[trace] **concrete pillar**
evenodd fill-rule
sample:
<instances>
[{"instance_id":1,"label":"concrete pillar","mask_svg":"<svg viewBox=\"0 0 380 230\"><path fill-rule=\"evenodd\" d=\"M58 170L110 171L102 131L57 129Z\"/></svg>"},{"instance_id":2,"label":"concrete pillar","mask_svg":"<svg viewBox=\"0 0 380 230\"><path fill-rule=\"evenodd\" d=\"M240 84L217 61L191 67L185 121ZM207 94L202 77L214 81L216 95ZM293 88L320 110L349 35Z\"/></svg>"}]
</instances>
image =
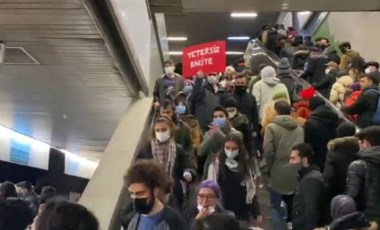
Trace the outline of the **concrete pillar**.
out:
<instances>
[{"instance_id":1,"label":"concrete pillar","mask_svg":"<svg viewBox=\"0 0 380 230\"><path fill-rule=\"evenodd\" d=\"M90 209L98 219L102 230L121 229L114 223L118 222L121 207L127 199L128 195L123 183L123 177L133 160L136 151L139 146L141 139L146 139L144 131L148 129L150 125L148 120L152 104L152 98L136 98L129 106L124 116L121 120L106 149L97 169L88 184L79 203Z\"/></svg>"}]
</instances>

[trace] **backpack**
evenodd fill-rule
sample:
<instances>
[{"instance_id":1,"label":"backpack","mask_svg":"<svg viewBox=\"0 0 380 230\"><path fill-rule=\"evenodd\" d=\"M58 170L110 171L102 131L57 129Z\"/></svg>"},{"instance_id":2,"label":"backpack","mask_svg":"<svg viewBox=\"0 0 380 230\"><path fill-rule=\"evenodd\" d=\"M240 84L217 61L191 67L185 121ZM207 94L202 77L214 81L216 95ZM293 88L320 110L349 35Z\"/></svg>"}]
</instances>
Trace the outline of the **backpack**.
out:
<instances>
[{"instance_id":1,"label":"backpack","mask_svg":"<svg viewBox=\"0 0 380 230\"><path fill-rule=\"evenodd\" d=\"M374 89L370 89L366 92L370 93L375 94L379 96L378 99L377 106L374 116L372 118L372 122L376 124L376 125L380 125L380 92Z\"/></svg>"}]
</instances>

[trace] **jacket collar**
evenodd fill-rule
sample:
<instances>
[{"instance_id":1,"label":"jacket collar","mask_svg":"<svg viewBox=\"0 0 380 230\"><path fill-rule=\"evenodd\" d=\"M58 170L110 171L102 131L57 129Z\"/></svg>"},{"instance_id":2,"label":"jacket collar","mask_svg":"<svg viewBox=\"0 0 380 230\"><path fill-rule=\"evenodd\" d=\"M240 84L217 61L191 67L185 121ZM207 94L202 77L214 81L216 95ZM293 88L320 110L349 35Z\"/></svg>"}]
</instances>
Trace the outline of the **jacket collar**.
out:
<instances>
[{"instance_id":1,"label":"jacket collar","mask_svg":"<svg viewBox=\"0 0 380 230\"><path fill-rule=\"evenodd\" d=\"M320 171L320 170L317 166L313 165L308 166L310 167L302 167L298 172L298 176L299 180L302 180L306 175L312 171Z\"/></svg>"}]
</instances>

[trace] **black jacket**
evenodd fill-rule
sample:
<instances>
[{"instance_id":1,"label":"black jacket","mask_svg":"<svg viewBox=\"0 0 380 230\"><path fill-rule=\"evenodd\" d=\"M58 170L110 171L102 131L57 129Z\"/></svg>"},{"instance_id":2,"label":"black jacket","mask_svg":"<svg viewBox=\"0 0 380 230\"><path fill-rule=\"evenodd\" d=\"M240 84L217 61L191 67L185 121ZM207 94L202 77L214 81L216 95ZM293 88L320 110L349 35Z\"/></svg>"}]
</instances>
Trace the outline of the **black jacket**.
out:
<instances>
[{"instance_id":1,"label":"black jacket","mask_svg":"<svg viewBox=\"0 0 380 230\"><path fill-rule=\"evenodd\" d=\"M282 84L283 83L286 87L287 88L292 104L297 98L295 97L299 95L295 95L296 93L297 84L293 78L293 77L287 74L288 75L280 75L279 78Z\"/></svg>"},{"instance_id":2,"label":"black jacket","mask_svg":"<svg viewBox=\"0 0 380 230\"><path fill-rule=\"evenodd\" d=\"M293 230L312 230L320 226L324 226L326 223L326 218L325 218L328 208L328 203L327 190L323 180L322 174L320 173L319 169L313 166L301 169L298 174L299 178L299 182L296 189L293 202L292 218Z\"/></svg>"},{"instance_id":3,"label":"black jacket","mask_svg":"<svg viewBox=\"0 0 380 230\"><path fill-rule=\"evenodd\" d=\"M194 230L196 221L195 219L199 212L197 207L194 205L192 205L192 206L184 211L184 217L187 223L188 229L189 230ZM219 214L232 215L234 214L227 211L222 207L219 205L218 204L215 208L215 212L212 214Z\"/></svg>"},{"instance_id":4,"label":"black jacket","mask_svg":"<svg viewBox=\"0 0 380 230\"><path fill-rule=\"evenodd\" d=\"M322 96L328 99L330 98L330 92L333 85L336 81L337 77L337 73L336 71L332 71L326 75L325 76L319 83L314 83L313 86L318 92L322 94Z\"/></svg>"},{"instance_id":5,"label":"black jacket","mask_svg":"<svg viewBox=\"0 0 380 230\"><path fill-rule=\"evenodd\" d=\"M373 86L363 91L357 102L350 106L346 107L342 107L342 111L346 113L351 115L358 114L357 125L362 128L364 128L370 126L375 125L372 120L373 117L376 111L379 98L379 95L374 93L368 92L366 92L370 89L374 89L378 90L378 86Z\"/></svg>"},{"instance_id":6,"label":"black jacket","mask_svg":"<svg viewBox=\"0 0 380 230\"><path fill-rule=\"evenodd\" d=\"M326 105L322 105L317 108L312 112L310 117L308 121L306 122L304 132L305 130L305 143L307 143L313 148L314 152L313 162L322 170L324 168L327 150L327 145L329 141L335 138L336 134L336 130L339 120L337 113L330 108Z\"/></svg>"},{"instance_id":7,"label":"black jacket","mask_svg":"<svg viewBox=\"0 0 380 230\"><path fill-rule=\"evenodd\" d=\"M363 213L359 212L356 212L349 214L334 220L329 226L328 230L338 230L357 229L368 229L371 225L368 219Z\"/></svg>"},{"instance_id":8,"label":"black jacket","mask_svg":"<svg viewBox=\"0 0 380 230\"><path fill-rule=\"evenodd\" d=\"M325 75L325 70L326 68L325 63L326 65L329 61L327 57L323 55L319 55L313 57L309 59L306 70L305 71L300 77L306 79L312 84L321 82Z\"/></svg>"},{"instance_id":9,"label":"black jacket","mask_svg":"<svg viewBox=\"0 0 380 230\"><path fill-rule=\"evenodd\" d=\"M297 70L304 70L304 67L307 62L309 58L310 53L309 50L298 50L293 54L293 58L292 69Z\"/></svg>"},{"instance_id":10,"label":"black jacket","mask_svg":"<svg viewBox=\"0 0 380 230\"><path fill-rule=\"evenodd\" d=\"M329 142L328 147L329 152L327 154L325 166L323 173L324 179L329 188L330 196L332 198L340 194L344 194L346 187L347 171L348 167L353 161L357 159L356 153L360 150L357 138L353 137L344 137L342 138L337 138Z\"/></svg>"},{"instance_id":11,"label":"black jacket","mask_svg":"<svg viewBox=\"0 0 380 230\"><path fill-rule=\"evenodd\" d=\"M351 196L356 202L358 210L363 212L372 220L380 221L380 176L380 146L375 146L359 152L358 155L359 160L357 160L351 163L348 169L347 178L347 195Z\"/></svg>"},{"instance_id":12,"label":"black jacket","mask_svg":"<svg viewBox=\"0 0 380 230\"><path fill-rule=\"evenodd\" d=\"M251 94L250 94L245 91L235 91L234 96L234 97L238 103L238 108L237 108L239 112L246 115L250 122L254 131L258 133L260 132L259 123L259 118L257 105L255 97Z\"/></svg>"},{"instance_id":13,"label":"black jacket","mask_svg":"<svg viewBox=\"0 0 380 230\"><path fill-rule=\"evenodd\" d=\"M232 120L230 120L232 127L238 131L242 133L243 137L243 141L246 149L247 150L252 154L256 154L256 149L253 138L252 133L253 132L250 124L248 119L246 115L238 113Z\"/></svg>"}]
</instances>

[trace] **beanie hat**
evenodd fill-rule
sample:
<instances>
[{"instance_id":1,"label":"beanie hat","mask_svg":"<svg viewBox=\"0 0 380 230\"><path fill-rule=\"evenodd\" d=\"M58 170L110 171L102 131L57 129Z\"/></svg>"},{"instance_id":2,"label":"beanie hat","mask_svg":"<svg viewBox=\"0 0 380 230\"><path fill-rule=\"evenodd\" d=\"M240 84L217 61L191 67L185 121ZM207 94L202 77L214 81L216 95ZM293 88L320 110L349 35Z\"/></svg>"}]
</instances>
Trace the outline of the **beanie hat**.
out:
<instances>
[{"instance_id":1,"label":"beanie hat","mask_svg":"<svg viewBox=\"0 0 380 230\"><path fill-rule=\"evenodd\" d=\"M344 195L339 195L335 197L334 197L331 202L331 215L334 220L343 216L351 214L357 211L356 204L355 206L355 202L350 196Z\"/></svg>"},{"instance_id":2,"label":"beanie hat","mask_svg":"<svg viewBox=\"0 0 380 230\"><path fill-rule=\"evenodd\" d=\"M310 110L313 111L317 108L323 105L325 105L325 101L321 98L317 96L315 97L313 97L310 101Z\"/></svg>"},{"instance_id":3,"label":"beanie hat","mask_svg":"<svg viewBox=\"0 0 380 230\"><path fill-rule=\"evenodd\" d=\"M276 79L277 75L276 70L271 66L267 66L262 69L260 74L261 76L262 81L269 84L276 84L280 82L280 81L277 77Z\"/></svg>"},{"instance_id":4,"label":"beanie hat","mask_svg":"<svg viewBox=\"0 0 380 230\"><path fill-rule=\"evenodd\" d=\"M232 107L236 108L238 107L238 103L236 99L232 96L227 97L224 101L223 99L222 105L224 108L228 108Z\"/></svg>"},{"instance_id":5,"label":"beanie hat","mask_svg":"<svg viewBox=\"0 0 380 230\"><path fill-rule=\"evenodd\" d=\"M290 74L290 67L289 60L286 58L282 58L280 61L280 62L277 69L279 75L286 75Z\"/></svg>"},{"instance_id":6,"label":"beanie hat","mask_svg":"<svg viewBox=\"0 0 380 230\"><path fill-rule=\"evenodd\" d=\"M352 123L346 122L342 122L337 128L337 138L346 137L354 136L356 132L356 128Z\"/></svg>"},{"instance_id":7,"label":"beanie hat","mask_svg":"<svg viewBox=\"0 0 380 230\"><path fill-rule=\"evenodd\" d=\"M299 94L300 97L306 100L309 100L314 97L316 91L315 90L313 87L308 87L310 88L307 88L301 91Z\"/></svg>"},{"instance_id":8,"label":"beanie hat","mask_svg":"<svg viewBox=\"0 0 380 230\"><path fill-rule=\"evenodd\" d=\"M349 87L352 91L356 92L354 91L360 91L361 89L361 87L359 83L354 83L350 85Z\"/></svg>"},{"instance_id":9,"label":"beanie hat","mask_svg":"<svg viewBox=\"0 0 380 230\"><path fill-rule=\"evenodd\" d=\"M212 190L213 190L213 191L218 198L220 198L222 194L221 193L221 189L219 185L213 180L205 180L201 182L198 187L197 192L197 193L203 188L208 188Z\"/></svg>"}]
</instances>

